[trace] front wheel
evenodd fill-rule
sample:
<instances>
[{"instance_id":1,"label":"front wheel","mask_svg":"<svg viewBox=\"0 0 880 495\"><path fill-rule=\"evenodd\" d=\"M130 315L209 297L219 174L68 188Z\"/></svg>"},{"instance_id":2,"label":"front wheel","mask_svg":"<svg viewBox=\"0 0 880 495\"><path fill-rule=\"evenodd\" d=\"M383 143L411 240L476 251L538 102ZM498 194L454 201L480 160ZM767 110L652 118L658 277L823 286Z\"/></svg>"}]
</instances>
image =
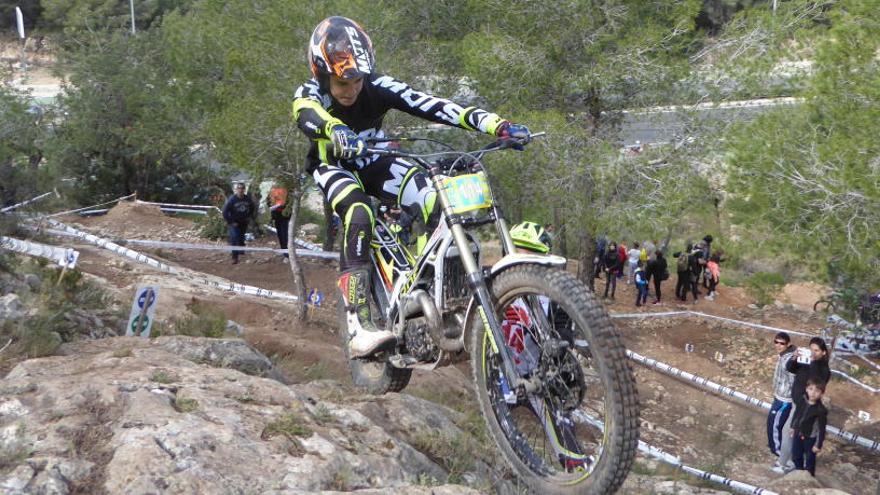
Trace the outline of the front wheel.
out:
<instances>
[{"instance_id":1,"label":"front wheel","mask_svg":"<svg viewBox=\"0 0 880 495\"><path fill-rule=\"evenodd\" d=\"M566 272L538 265L519 265L506 270L492 279L490 288L505 342L494 343L478 317L472 319L469 340L477 398L490 434L513 471L533 492L545 494L608 494L619 489L631 468L638 442L638 399L634 377L625 355L625 350L605 310L580 281ZM504 374L500 354L492 349L500 344L509 347L518 375L537 386L535 391L513 390Z\"/></svg>"}]
</instances>

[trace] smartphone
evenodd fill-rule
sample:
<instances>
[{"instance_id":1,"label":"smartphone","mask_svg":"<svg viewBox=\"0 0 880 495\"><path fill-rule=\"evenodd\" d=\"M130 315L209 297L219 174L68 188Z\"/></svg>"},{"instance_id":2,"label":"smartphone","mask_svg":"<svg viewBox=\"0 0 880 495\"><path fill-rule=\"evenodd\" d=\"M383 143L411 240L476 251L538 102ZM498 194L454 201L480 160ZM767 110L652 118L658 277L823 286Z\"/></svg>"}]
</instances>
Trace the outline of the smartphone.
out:
<instances>
[{"instance_id":1,"label":"smartphone","mask_svg":"<svg viewBox=\"0 0 880 495\"><path fill-rule=\"evenodd\" d=\"M798 348L796 352L796 362L803 364L811 364L811 353L809 348Z\"/></svg>"}]
</instances>

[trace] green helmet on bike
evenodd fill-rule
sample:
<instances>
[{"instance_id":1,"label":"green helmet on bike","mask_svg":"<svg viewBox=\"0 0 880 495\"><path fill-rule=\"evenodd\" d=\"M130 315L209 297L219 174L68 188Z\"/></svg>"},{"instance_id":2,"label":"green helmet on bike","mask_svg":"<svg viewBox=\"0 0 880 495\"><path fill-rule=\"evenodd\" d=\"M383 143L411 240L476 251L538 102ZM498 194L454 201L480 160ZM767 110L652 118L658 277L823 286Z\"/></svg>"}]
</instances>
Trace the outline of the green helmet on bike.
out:
<instances>
[{"instance_id":1,"label":"green helmet on bike","mask_svg":"<svg viewBox=\"0 0 880 495\"><path fill-rule=\"evenodd\" d=\"M515 246L530 251L545 254L549 253L550 247L548 243L549 235L541 225L533 222L522 222L512 227L510 233Z\"/></svg>"}]
</instances>

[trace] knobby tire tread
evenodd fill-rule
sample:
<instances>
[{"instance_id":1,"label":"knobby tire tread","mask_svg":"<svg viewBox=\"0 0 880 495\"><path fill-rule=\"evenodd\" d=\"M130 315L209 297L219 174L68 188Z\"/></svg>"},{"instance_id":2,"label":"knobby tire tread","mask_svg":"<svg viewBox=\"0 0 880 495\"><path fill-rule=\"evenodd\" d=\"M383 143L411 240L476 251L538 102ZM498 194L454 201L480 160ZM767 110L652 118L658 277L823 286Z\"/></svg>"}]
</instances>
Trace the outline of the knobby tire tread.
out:
<instances>
[{"instance_id":1,"label":"knobby tire tread","mask_svg":"<svg viewBox=\"0 0 880 495\"><path fill-rule=\"evenodd\" d=\"M483 331L482 325L475 321L476 327L471 333L472 369L477 386L477 395L490 435L503 452L503 456L511 467L534 492L563 495L578 494L607 494L616 492L624 482L634 461L639 437L639 402L634 374L625 353L625 349L605 309L587 289L584 284L571 275L560 270L536 265L519 265L507 269L493 279L491 288L493 297L497 302L505 295L499 292L508 286L510 291L518 287L547 287L569 299L570 306L584 317L586 328L592 335L587 337L592 351L607 366L611 376L611 387L606 388L605 399L611 403L612 421L620 425L609 432L609 441L595 471L583 482L568 487L549 483L529 472L524 472L515 462L516 456L497 424L485 393L485 383L482 378L481 361Z\"/></svg>"}]
</instances>

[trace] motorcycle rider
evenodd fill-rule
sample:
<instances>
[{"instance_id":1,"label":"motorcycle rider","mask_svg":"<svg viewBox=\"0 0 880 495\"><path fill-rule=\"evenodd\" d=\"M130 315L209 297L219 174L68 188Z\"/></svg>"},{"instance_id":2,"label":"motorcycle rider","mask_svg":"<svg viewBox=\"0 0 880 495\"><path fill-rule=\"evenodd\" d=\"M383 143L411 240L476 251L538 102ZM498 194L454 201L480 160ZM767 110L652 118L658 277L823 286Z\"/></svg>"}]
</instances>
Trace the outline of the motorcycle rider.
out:
<instances>
[{"instance_id":1,"label":"motorcycle rider","mask_svg":"<svg viewBox=\"0 0 880 495\"><path fill-rule=\"evenodd\" d=\"M464 107L454 102L414 90L406 83L376 72L372 42L360 25L344 17L334 16L321 21L312 33L307 52L313 78L301 85L295 92L291 113L301 131L312 141L307 157L307 168L333 209L343 222L343 234L338 285L345 306L350 358L366 357L394 345L396 337L390 332L376 327L372 321L369 302L370 279L369 250L374 220L368 194L400 205L428 226L437 219L436 195L426 174L414 165L402 159L368 154L366 139L384 137L381 127L384 115L393 108L431 121L506 138L528 141L530 134L527 128L475 107ZM376 147L385 147L388 143L379 143ZM425 241L417 242L420 249Z\"/></svg>"}]
</instances>

